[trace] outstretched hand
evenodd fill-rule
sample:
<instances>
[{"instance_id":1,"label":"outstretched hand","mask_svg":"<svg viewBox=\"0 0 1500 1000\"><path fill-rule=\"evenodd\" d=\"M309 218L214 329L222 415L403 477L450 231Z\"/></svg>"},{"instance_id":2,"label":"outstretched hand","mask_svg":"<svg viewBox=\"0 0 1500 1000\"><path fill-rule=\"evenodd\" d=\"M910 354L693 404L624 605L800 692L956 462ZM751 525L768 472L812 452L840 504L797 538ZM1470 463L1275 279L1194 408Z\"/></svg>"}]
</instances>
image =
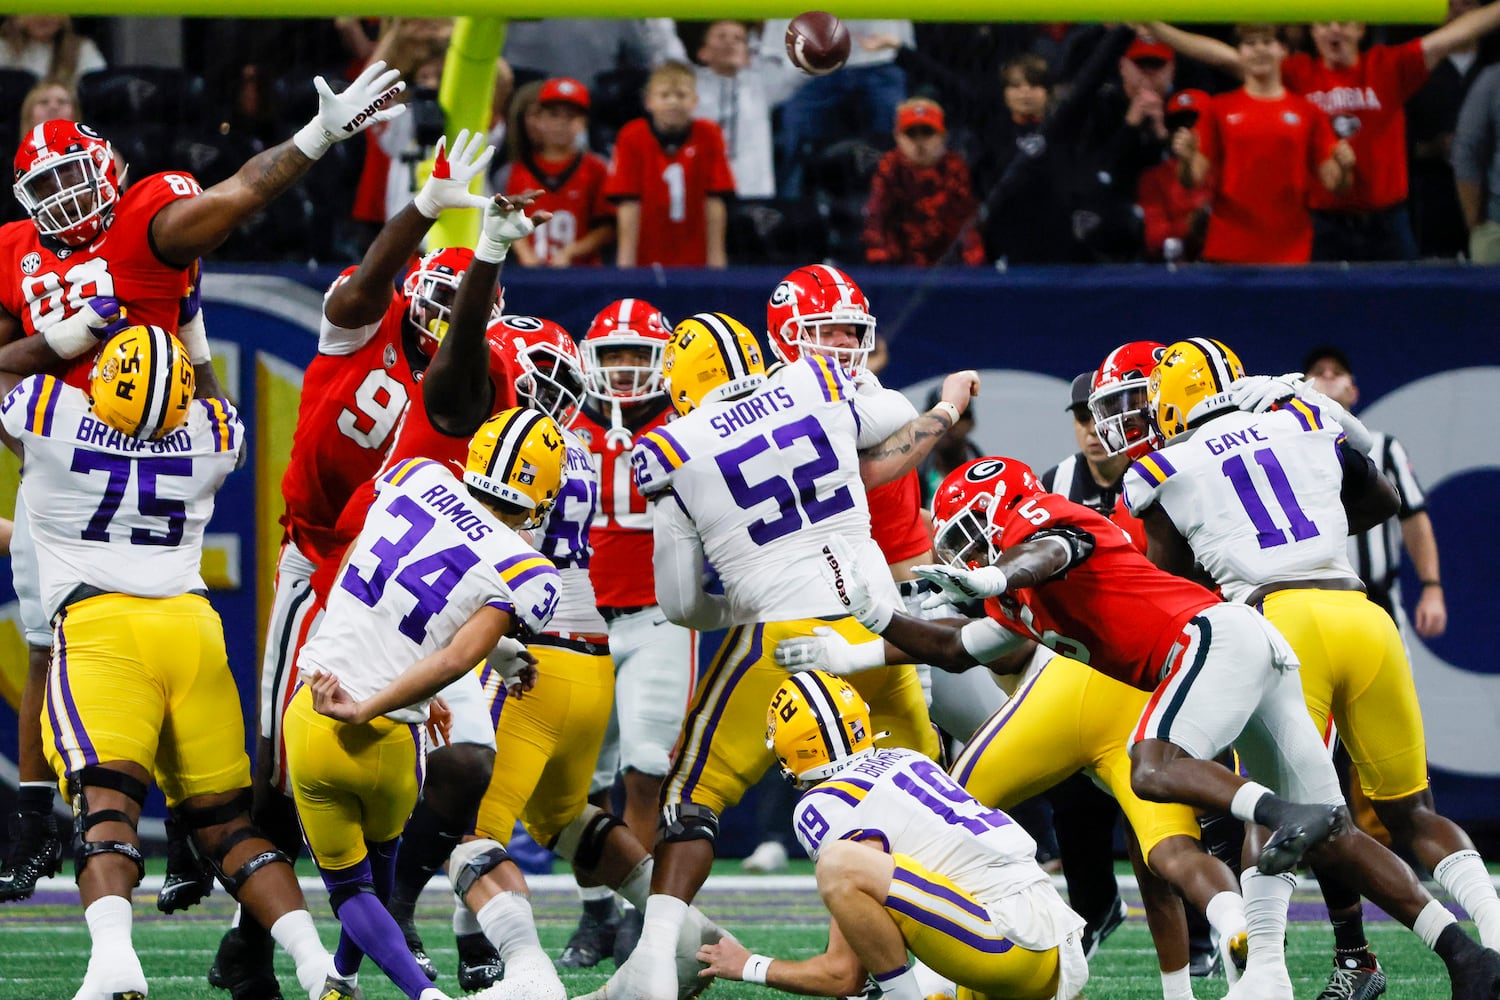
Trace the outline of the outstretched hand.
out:
<instances>
[{"instance_id":1,"label":"outstretched hand","mask_svg":"<svg viewBox=\"0 0 1500 1000\"><path fill-rule=\"evenodd\" d=\"M316 77L313 82L319 96L318 114L294 136L292 141L309 159L319 159L335 143L347 139L379 122L388 121L406 112L406 105L395 103L395 99L407 87L398 70L388 69L384 61L371 62L343 91L336 93L324 77Z\"/></svg>"},{"instance_id":2,"label":"outstretched hand","mask_svg":"<svg viewBox=\"0 0 1500 1000\"><path fill-rule=\"evenodd\" d=\"M443 209L486 208L491 200L469 191L472 181L482 173L495 153L494 147L486 145L482 134L461 130L452 144L451 156L447 136L440 138L436 148L432 172L414 199L413 205L427 218L435 219Z\"/></svg>"},{"instance_id":3,"label":"outstretched hand","mask_svg":"<svg viewBox=\"0 0 1500 1000\"><path fill-rule=\"evenodd\" d=\"M478 259L491 263L500 263L505 259L512 244L530 235L537 226L550 220L552 212L540 211L528 216L527 209L544 193L537 189L517 195L497 195L486 203L479 240L475 248L475 254Z\"/></svg>"}]
</instances>

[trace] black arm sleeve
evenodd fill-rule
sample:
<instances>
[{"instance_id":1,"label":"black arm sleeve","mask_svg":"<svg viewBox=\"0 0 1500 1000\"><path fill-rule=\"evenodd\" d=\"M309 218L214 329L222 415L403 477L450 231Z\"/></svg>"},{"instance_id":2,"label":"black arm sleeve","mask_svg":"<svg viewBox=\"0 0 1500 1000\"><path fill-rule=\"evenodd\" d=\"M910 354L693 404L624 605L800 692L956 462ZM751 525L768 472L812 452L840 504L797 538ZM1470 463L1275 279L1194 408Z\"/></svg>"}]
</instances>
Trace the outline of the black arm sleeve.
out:
<instances>
[{"instance_id":1,"label":"black arm sleeve","mask_svg":"<svg viewBox=\"0 0 1500 1000\"><path fill-rule=\"evenodd\" d=\"M1348 517L1350 534L1358 534L1384 522L1399 511L1401 504L1400 496L1369 456L1346 441L1340 441L1338 449L1343 469L1341 498Z\"/></svg>"}]
</instances>

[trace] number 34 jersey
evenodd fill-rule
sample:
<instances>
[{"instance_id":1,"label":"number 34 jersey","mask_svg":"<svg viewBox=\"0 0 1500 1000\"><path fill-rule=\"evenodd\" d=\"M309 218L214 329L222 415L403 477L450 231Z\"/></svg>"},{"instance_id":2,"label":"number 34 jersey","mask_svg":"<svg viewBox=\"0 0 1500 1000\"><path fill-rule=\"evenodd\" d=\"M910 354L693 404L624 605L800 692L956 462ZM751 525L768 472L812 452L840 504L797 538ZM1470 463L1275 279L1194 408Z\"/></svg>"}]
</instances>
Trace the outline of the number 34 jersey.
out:
<instances>
[{"instance_id":1,"label":"number 34 jersey","mask_svg":"<svg viewBox=\"0 0 1500 1000\"><path fill-rule=\"evenodd\" d=\"M1261 414L1235 412L1213 419L1135 463L1124 478L1124 495L1132 513L1138 515L1158 503L1229 601L1242 601L1263 584L1314 579L1358 579L1347 557L1348 519L1341 500L1343 469L1339 446L1344 432L1316 406L1294 399L1288 407Z\"/></svg>"},{"instance_id":2,"label":"number 34 jersey","mask_svg":"<svg viewBox=\"0 0 1500 1000\"><path fill-rule=\"evenodd\" d=\"M675 422L641 435L632 456L634 479L642 495L661 503L679 503L695 525L707 558L721 578L736 624L847 614L847 610L822 575L823 547L834 535L855 541L867 577L889 580L882 554L871 540L867 496L861 480L858 450L882 441L916 415L912 406L898 391L858 392L845 374L822 358L809 355L795 363L779 366L749 396L703 405Z\"/></svg>"},{"instance_id":3,"label":"number 34 jersey","mask_svg":"<svg viewBox=\"0 0 1500 1000\"><path fill-rule=\"evenodd\" d=\"M466 487L442 462L416 458L400 462L376 481L376 494L362 528L332 586L322 624L303 649L299 663L302 673L332 672L356 700L375 693L423 657L447 645L465 622L485 605L503 610L532 632L544 632L560 597L559 576L554 566L470 495ZM413 723L427 719L427 701L388 714L395 721Z\"/></svg>"},{"instance_id":4,"label":"number 34 jersey","mask_svg":"<svg viewBox=\"0 0 1500 1000\"><path fill-rule=\"evenodd\" d=\"M22 380L5 399L0 414L7 434L22 444L25 466L21 487L37 549L43 605L50 619L79 584L147 599L177 596L206 587L200 575L202 537L214 506L214 496L227 475L237 467L245 430L232 404L222 399L193 400L186 423L158 441L137 441L94 419L85 393L51 376L35 375Z\"/></svg>"}]
</instances>

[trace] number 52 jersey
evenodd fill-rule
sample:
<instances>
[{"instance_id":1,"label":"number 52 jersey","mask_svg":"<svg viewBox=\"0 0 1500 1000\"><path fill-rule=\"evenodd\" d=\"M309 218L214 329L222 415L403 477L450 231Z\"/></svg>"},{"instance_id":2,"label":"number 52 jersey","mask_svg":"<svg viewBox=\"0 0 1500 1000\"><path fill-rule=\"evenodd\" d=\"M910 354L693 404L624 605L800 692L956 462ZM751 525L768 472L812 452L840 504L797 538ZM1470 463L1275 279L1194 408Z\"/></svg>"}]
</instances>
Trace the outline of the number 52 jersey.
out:
<instances>
[{"instance_id":1,"label":"number 52 jersey","mask_svg":"<svg viewBox=\"0 0 1500 1000\"><path fill-rule=\"evenodd\" d=\"M157 441L137 441L95 419L84 392L47 374L23 379L5 399L0 414L7 434L23 445L24 469L21 487L37 548L43 606L50 619L80 583L105 591L149 598L177 596L206 587L200 575L202 538L219 487L238 463L245 430L232 404L222 399L194 399L185 424Z\"/></svg>"}]
</instances>

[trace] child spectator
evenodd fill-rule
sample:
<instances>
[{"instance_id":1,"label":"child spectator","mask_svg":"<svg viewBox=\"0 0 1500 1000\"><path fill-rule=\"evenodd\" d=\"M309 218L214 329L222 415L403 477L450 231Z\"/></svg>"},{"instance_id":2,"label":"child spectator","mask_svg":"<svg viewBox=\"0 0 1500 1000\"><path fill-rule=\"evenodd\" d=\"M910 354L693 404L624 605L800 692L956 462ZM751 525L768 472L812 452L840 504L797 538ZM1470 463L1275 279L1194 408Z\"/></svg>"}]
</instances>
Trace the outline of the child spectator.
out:
<instances>
[{"instance_id":1,"label":"child spectator","mask_svg":"<svg viewBox=\"0 0 1500 1000\"><path fill-rule=\"evenodd\" d=\"M1347 139L1335 138L1329 119L1305 98L1290 93L1282 84L1281 67L1288 54L1275 25L1243 25L1237 28L1239 58L1244 70L1244 87L1214 97L1196 132L1202 150L1193 152L1192 183L1202 185L1213 171L1213 211L1209 221L1204 254L1206 260L1228 263L1306 263L1312 254L1313 228L1307 201L1315 183L1330 191L1343 190L1351 181L1356 159Z\"/></svg>"},{"instance_id":2,"label":"child spectator","mask_svg":"<svg viewBox=\"0 0 1500 1000\"><path fill-rule=\"evenodd\" d=\"M1453 166L1456 182L1456 192L1469 233L1469 256L1477 264L1500 264L1500 66L1491 66L1481 73L1462 104L1453 142Z\"/></svg>"},{"instance_id":3,"label":"child spectator","mask_svg":"<svg viewBox=\"0 0 1500 1000\"><path fill-rule=\"evenodd\" d=\"M872 263L932 266L943 262L957 242L963 264L984 264L984 250L974 223L977 207L966 162L948 147L943 109L934 101L918 97L899 104L896 111L896 149L883 155L875 174L866 211L865 239L867 260Z\"/></svg>"},{"instance_id":4,"label":"child spectator","mask_svg":"<svg viewBox=\"0 0 1500 1000\"><path fill-rule=\"evenodd\" d=\"M618 264L622 267L656 265L726 267L727 198L736 190L720 129L714 123L693 117L697 106L696 75L688 65L669 61L650 73L645 92L646 117L630 121L619 131L605 192L618 208Z\"/></svg>"},{"instance_id":5,"label":"child spectator","mask_svg":"<svg viewBox=\"0 0 1500 1000\"><path fill-rule=\"evenodd\" d=\"M43 80L54 79L76 88L79 76L105 68L106 63L96 44L90 39L74 32L70 17L49 15L18 15L6 18L0 26L0 67L24 69Z\"/></svg>"},{"instance_id":6,"label":"child spectator","mask_svg":"<svg viewBox=\"0 0 1500 1000\"><path fill-rule=\"evenodd\" d=\"M1193 153L1197 147L1194 130L1201 114L1212 98L1201 90L1189 89L1176 92L1165 105L1164 124L1170 133L1171 157L1143 173L1138 184L1138 204L1143 215L1146 254L1150 259L1172 261L1201 259L1211 191L1209 183L1194 184L1192 177Z\"/></svg>"},{"instance_id":7,"label":"child spectator","mask_svg":"<svg viewBox=\"0 0 1500 1000\"><path fill-rule=\"evenodd\" d=\"M567 78L554 78L543 82L535 102L526 109L515 146L517 153L503 193L514 196L539 188L545 191L532 208L551 212L551 220L538 225L530 238L513 244L518 260L525 266L545 265L555 267L601 264L600 249L615 237L614 207L603 194L608 170L604 159L580 147L587 130L591 95L581 82Z\"/></svg>"},{"instance_id":8,"label":"child spectator","mask_svg":"<svg viewBox=\"0 0 1500 1000\"><path fill-rule=\"evenodd\" d=\"M780 51L752 51L747 24L736 19L710 22L697 53L697 83L700 116L718 124L723 134L736 184L736 195L742 198L769 198L775 194L771 109L791 94L799 84L798 73Z\"/></svg>"}]
</instances>

